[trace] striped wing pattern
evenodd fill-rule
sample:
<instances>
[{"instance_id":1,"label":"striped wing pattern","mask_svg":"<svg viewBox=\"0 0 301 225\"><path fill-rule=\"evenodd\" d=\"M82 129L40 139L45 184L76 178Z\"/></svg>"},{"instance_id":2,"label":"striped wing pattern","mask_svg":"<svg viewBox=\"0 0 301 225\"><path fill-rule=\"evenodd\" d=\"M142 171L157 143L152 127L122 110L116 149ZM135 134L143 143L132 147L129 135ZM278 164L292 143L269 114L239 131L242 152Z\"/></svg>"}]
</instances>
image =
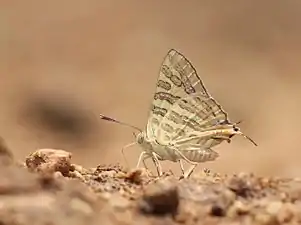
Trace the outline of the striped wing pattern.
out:
<instances>
[{"instance_id":1,"label":"striped wing pattern","mask_svg":"<svg viewBox=\"0 0 301 225\"><path fill-rule=\"evenodd\" d=\"M220 124L229 123L226 112L222 108L209 94L200 78L192 65L187 58L177 51L172 49L168 53L161 66L155 94L147 126L147 137L151 140L155 140L162 145L167 144L174 140L184 138L195 131L201 131ZM222 141L215 139L195 139L188 144L196 144L206 149L218 144Z\"/></svg>"}]
</instances>

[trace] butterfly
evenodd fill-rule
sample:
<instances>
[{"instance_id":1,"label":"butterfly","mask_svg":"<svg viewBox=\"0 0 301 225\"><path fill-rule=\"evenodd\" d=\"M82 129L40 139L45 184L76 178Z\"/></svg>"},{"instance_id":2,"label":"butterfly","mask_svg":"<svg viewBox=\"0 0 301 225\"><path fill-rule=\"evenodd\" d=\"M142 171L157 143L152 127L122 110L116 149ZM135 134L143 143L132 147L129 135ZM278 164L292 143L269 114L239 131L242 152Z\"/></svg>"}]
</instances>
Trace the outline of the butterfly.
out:
<instances>
[{"instance_id":1,"label":"butterfly","mask_svg":"<svg viewBox=\"0 0 301 225\"><path fill-rule=\"evenodd\" d=\"M231 138L236 135L240 135L248 139L256 146L258 145L249 137L242 133L237 123L231 123L227 114L220 105L208 92L193 66L185 56L172 48L167 54L161 66L154 96L145 130L142 130L136 127L106 116L100 115L101 119L110 121L129 126L140 131L136 136L136 142L143 148L136 167L139 167L141 160L147 169L145 160L151 158L156 166L158 177L163 174L160 161L166 160L174 162L179 162L182 173L182 177L186 178L190 176L200 162L213 161L220 155L211 148L218 145L224 141L231 142ZM184 170L183 161L187 162L192 165L188 170ZM132 143L126 147L134 144Z\"/></svg>"}]
</instances>

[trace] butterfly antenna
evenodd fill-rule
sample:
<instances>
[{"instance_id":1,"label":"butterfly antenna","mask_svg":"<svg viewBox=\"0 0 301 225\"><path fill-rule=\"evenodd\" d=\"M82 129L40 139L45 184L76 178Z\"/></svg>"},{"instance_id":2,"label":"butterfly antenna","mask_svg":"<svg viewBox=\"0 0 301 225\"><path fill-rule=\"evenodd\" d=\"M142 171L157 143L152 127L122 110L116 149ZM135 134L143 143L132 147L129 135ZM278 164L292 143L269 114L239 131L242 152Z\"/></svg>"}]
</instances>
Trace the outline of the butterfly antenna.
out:
<instances>
[{"instance_id":1,"label":"butterfly antenna","mask_svg":"<svg viewBox=\"0 0 301 225\"><path fill-rule=\"evenodd\" d=\"M110 117L108 117L104 115L100 114L100 118L103 120L104 120L116 123L122 125L133 128L134 129L140 131L138 132L142 132L143 131L139 128L130 124L122 122L118 120L114 119Z\"/></svg>"},{"instance_id":2,"label":"butterfly antenna","mask_svg":"<svg viewBox=\"0 0 301 225\"><path fill-rule=\"evenodd\" d=\"M239 121L234 124L237 125L243 122L243 120L239 120Z\"/></svg>"},{"instance_id":3,"label":"butterfly antenna","mask_svg":"<svg viewBox=\"0 0 301 225\"><path fill-rule=\"evenodd\" d=\"M256 146L258 146L258 144L248 136L243 134L242 135L242 136L249 140L251 142Z\"/></svg>"},{"instance_id":4,"label":"butterfly antenna","mask_svg":"<svg viewBox=\"0 0 301 225\"><path fill-rule=\"evenodd\" d=\"M134 142L132 143L131 143L123 147L121 150L124 160L128 168L129 168L129 165L127 159L126 159L124 151L125 149L130 147L138 143Z\"/></svg>"}]
</instances>

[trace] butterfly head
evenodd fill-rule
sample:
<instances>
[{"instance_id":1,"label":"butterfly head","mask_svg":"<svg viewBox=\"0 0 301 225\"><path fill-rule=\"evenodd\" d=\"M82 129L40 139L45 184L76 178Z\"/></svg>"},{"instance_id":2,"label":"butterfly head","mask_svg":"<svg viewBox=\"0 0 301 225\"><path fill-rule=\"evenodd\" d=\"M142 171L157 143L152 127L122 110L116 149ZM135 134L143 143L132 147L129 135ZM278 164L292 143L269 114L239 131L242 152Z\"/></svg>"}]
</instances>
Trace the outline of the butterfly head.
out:
<instances>
[{"instance_id":1,"label":"butterfly head","mask_svg":"<svg viewBox=\"0 0 301 225\"><path fill-rule=\"evenodd\" d=\"M248 136L243 133L237 125L238 124L242 122L243 121L240 121L234 124L229 124L227 129L226 127L226 132L229 134L229 138L233 137L235 135L240 135L252 142L256 147L257 145L257 143Z\"/></svg>"},{"instance_id":2,"label":"butterfly head","mask_svg":"<svg viewBox=\"0 0 301 225\"><path fill-rule=\"evenodd\" d=\"M139 132L141 133L135 134L135 137L138 144L143 144L145 140L145 137L144 132Z\"/></svg>"}]
</instances>

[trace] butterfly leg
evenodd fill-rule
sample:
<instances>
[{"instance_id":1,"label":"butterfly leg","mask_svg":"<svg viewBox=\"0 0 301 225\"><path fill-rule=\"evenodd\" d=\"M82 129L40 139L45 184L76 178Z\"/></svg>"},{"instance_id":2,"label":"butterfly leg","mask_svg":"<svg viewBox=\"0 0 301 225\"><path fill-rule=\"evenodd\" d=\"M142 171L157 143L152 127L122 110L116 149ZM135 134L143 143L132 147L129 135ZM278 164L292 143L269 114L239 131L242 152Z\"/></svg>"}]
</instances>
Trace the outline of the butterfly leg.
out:
<instances>
[{"instance_id":1,"label":"butterfly leg","mask_svg":"<svg viewBox=\"0 0 301 225\"><path fill-rule=\"evenodd\" d=\"M146 156L142 159L142 162L146 170L147 169L148 171L148 168L145 161L147 159L151 157L148 155Z\"/></svg>"},{"instance_id":2,"label":"butterfly leg","mask_svg":"<svg viewBox=\"0 0 301 225\"><path fill-rule=\"evenodd\" d=\"M197 164L193 164L183 175L183 178L187 178L190 177L190 176L193 172L197 166L199 164L195 163Z\"/></svg>"},{"instance_id":3,"label":"butterfly leg","mask_svg":"<svg viewBox=\"0 0 301 225\"><path fill-rule=\"evenodd\" d=\"M131 143L125 146L121 149L122 154L127 167L129 167L129 165L127 159L126 159L124 151L125 149L130 147L138 143L134 142L132 143Z\"/></svg>"},{"instance_id":4,"label":"butterfly leg","mask_svg":"<svg viewBox=\"0 0 301 225\"><path fill-rule=\"evenodd\" d=\"M216 136L212 138L215 139L220 140L221 139L227 141L229 143L231 143L231 141L230 137L219 136Z\"/></svg>"},{"instance_id":5,"label":"butterfly leg","mask_svg":"<svg viewBox=\"0 0 301 225\"><path fill-rule=\"evenodd\" d=\"M151 157L152 156L146 153L148 152L142 152L139 157L138 164L137 162L136 168L140 168L139 167L141 160L146 170L147 169L148 171L148 168L146 164L145 160Z\"/></svg>"},{"instance_id":6,"label":"butterfly leg","mask_svg":"<svg viewBox=\"0 0 301 225\"><path fill-rule=\"evenodd\" d=\"M148 176L152 176L151 175L149 172L149 170L146 164L145 160L151 157L148 153L147 155L147 151L146 153L145 151L141 153L139 157L138 162L136 166L136 168L139 168L141 160L147 172Z\"/></svg>"},{"instance_id":7,"label":"butterfly leg","mask_svg":"<svg viewBox=\"0 0 301 225\"><path fill-rule=\"evenodd\" d=\"M185 172L183 164L183 162L180 158L179 162L182 173L182 176L181 174L180 179L191 177L189 176L191 175L198 164L199 163L190 163L193 165Z\"/></svg>"},{"instance_id":8,"label":"butterfly leg","mask_svg":"<svg viewBox=\"0 0 301 225\"><path fill-rule=\"evenodd\" d=\"M142 160L144 166L147 171L148 176L152 177L153 175L151 171L152 170L149 170L148 166L147 166L145 161L147 161L145 160L149 158L152 156L148 154L145 156L144 157Z\"/></svg>"},{"instance_id":9,"label":"butterfly leg","mask_svg":"<svg viewBox=\"0 0 301 225\"><path fill-rule=\"evenodd\" d=\"M159 177L163 175L162 168L160 164L157 156L156 153L153 152L152 155L153 156L152 159L156 167L157 171Z\"/></svg>"},{"instance_id":10,"label":"butterfly leg","mask_svg":"<svg viewBox=\"0 0 301 225\"><path fill-rule=\"evenodd\" d=\"M137 163L136 168L139 168L140 164L142 160L143 158L144 160L144 157L146 153L146 152L143 151L140 155Z\"/></svg>"},{"instance_id":11,"label":"butterfly leg","mask_svg":"<svg viewBox=\"0 0 301 225\"><path fill-rule=\"evenodd\" d=\"M183 176L184 176L185 172L184 168L183 163L180 158L179 162L181 171Z\"/></svg>"}]
</instances>

